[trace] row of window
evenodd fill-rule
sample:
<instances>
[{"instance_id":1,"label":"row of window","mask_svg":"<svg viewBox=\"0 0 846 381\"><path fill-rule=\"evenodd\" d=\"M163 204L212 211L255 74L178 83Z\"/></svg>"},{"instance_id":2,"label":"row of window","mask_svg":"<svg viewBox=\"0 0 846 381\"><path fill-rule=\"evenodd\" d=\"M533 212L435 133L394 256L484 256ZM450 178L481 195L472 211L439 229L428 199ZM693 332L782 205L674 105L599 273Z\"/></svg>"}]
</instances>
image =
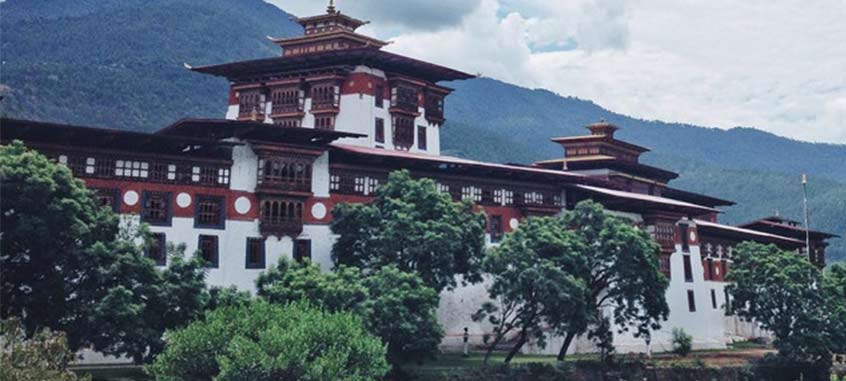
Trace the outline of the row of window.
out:
<instances>
[{"instance_id":1,"label":"row of window","mask_svg":"<svg viewBox=\"0 0 846 381\"><path fill-rule=\"evenodd\" d=\"M399 149L408 149L414 145L413 135L414 133L414 120L412 117L400 116L395 116L393 120L396 124L393 129L394 134L393 139L394 146ZM383 118L375 118L374 131L374 139L376 143L385 143L385 124ZM424 126L417 126L417 145L418 149L424 151L428 149L427 138L427 128Z\"/></svg>"},{"instance_id":2,"label":"row of window","mask_svg":"<svg viewBox=\"0 0 846 381\"><path fill-rule=\"evenodd\" d=\"M687 290L687 299L689 312L696 312L695 294L693 290ZM717 309L719 308L715 289L710 289L710 297L712 309ZM727 289L724 289L724 306L728 311L730 308L730 297Z\"/></svg>"},{"instance_id":3,"label":"row of window","mask_svg":"<svg viewBox=\"0 0 846 381\"><path fill-rule=\"evenodd\" d=\"M270 185L290 190L308 191L311 189L312 167L311 163L313 159L302 157L273 157L259 159L258 178L257 180L259 185Z\"/></svg>"},{"instance_id":4,"label":"row of window","mask_svg":"<svg viewBox=\"0 0 846 381\"><path fill-rule=\"evenodd\" d=\"M90 177L128 179L138 179L152 182L207 185L205 186L227 186L230 181L230 168L216 166L148 161L133 159L118 159L101 156L91 156L58 154L60 155L51 155L60 163L68 166L76 177Z\"/></svg>"},{"instance_id":5,"label":"row of window","mask_svg":"<svg viewBox=\"0 0 846 381\"><path fill-rule=\"evenodd\" d=\"M142 222L158 226L170 226L172 222L173 210L173 194L169 192L146 191L142 193L140 217ZM225 225L226 215L225 196L197 195L194 204L194 226L200 228L223 229ZM121 193L119 189L92 188L94 193L101 206L110 207L115 213L120 213L120 197Z\"/></svg>"},{"instance_id":6,"label":"row of window","mask_svg":"<svg viewBox=\"0 0 846 381\"><path fill-rule=\"evenodd\" d=\"M560 193L542 192L533 190L521 191L503 188L483 187L472 185L443 183L438 181L437 186L440 192L450 194L454 200L465 200L484 205L509 206L544 205L562 207L564 201ZM339 172L330 175L330 191L349 194L369 195L373 194L380 183L380 178Z\"/></svg>"},{"instance_id":7,"label":"row of window","mask_svg":"<svg viewBox=\"0 0 846 381\"><path fill-rule=\"evenodd\" d=\"M250 237L246 239L245 266L246 269L266 269L265 239L260 237ZM199 235L197 248L197 254L205 261L208 268L219 268L220 258L218 235ZM165 266L167 263L167 254L166 237L165 233L151 233L151 241L145 246L145 255L152 260L159 266ZM293 258L297 261L311 260L311 240L298 239L294 241L294 247Z\"/></svg>"},{"instance_id":8,"label":"row of window","mask_svg":"<svg viewBox=\"0 0 846 381\"><path fill-rule=\"evenodd\" d=\"M305 96L305 92L298 88L279 88L271 91L270 96L272 113L276 113L304 112ZM340 103L340 87L333 83L325 83L311 86L310 91L310 95L312 102L311 110L320 110L333 108L337 108ZM266 96L261 89L247 90L239 92L239 116L243 117L255 114L262 115L265 111Z\"/></svg>"}]
</instances>

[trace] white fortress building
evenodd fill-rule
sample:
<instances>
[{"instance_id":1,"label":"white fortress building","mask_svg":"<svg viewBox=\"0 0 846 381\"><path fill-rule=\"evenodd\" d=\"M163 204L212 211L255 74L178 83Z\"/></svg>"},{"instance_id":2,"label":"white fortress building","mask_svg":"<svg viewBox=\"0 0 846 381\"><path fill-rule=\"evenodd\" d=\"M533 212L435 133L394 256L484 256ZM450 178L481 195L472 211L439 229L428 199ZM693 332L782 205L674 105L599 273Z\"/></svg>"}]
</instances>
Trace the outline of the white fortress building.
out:
<instances>
[{"instance_id":1,"label":"white fortress building","mask_svg":"<svg viewBox=\"0 0 846 381\"><path fill-rule=\"evenodd\" d=\"M128 219L150 224L157 244L146 253L164 267L168 263L165 242L182 243L209 262L208 284L251 290L258 275L284 257L299 260L307 258L329 272L332 268L331 249L336 238L330 230L331 210L336 204L368 202L392 170L408 169L414 177L433 178L455 200L471 200L488 218L486 241L492 246L529 216L553 216L588 198L649 231L661 247L661 269L671 282L666 296L672 313L652 339L654 351L670 348L670 330L680 326L693 336L694 348L723 348L732 340L764 334L725 315L724 276L731 270L733 246L748 239L802 252L818 266L825 266L825 240L834 235L810 231L811 251L805 252L805 230L794 222L771 216L739 227L718 223L718 209L733 202L672 188L668 183L678 174L639 163L639 156L648 149L615 139L616 126L603 122L588 126L589 135L551 139L563 147L562 157L524 166L487 163L440 155L440 133L444 125L444 100L452 90L437 83L472 78L469 74L381 50L387 43L355 32L364 22L341 13L330 6L325 14L296 20L305 28L301 37L272 40L283 49L278 57L190 68L193 72L225 77L231 82L225 119L183 119L152 134L9 119L1 120L3 143L18 139L68 167L98 194L101 201ZM457 343L467 326L475 342L492 329L469 318L488 297L483 284L443 293L439 316L446 332L445 349ZM645 351L645 342L625 334L614 337L618 352ZM575 341L572 351L590 351L594 349L586 340ZM543 352L531 344L524 350ZM547 352L557 350L554 339Z\"/></svg>"}]
</instances>

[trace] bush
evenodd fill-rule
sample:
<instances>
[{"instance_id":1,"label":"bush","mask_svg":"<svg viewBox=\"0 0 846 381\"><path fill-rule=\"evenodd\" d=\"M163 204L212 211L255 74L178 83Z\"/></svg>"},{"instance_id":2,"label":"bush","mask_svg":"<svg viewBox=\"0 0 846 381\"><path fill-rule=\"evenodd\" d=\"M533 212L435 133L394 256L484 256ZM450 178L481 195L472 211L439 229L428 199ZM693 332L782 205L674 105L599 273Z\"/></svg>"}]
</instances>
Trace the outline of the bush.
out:
<instances>
[{"instance_id":1,"label":"bush","mask_svg":"<svg viewBox=\"0 0 846 381\"><path fill-rule=\"evenodd\" d=\"M314 308L304 303L294 303L283 306L256 301L241 306L224 306L208 314L206 318L179 330L168 332L166 349L146 370L158 380L168 381L207 380L225 381L302 380L321 381L326 380L357 381L378 380L389 370L385 357L386 350L378 339L368 334L358 318L348 313L329 313Z\"/></svg>"},{"instance_id":2,"label":"bush","mask_svg":"<svg viewBox=\"0 0 846 381\"><path fill-rule=\"evenodd\" d=\"M674 328L672 332L673 353L685 358L691 352L692 346L692 336L686 333L683 329L679 328Z\"/></svg>"},{"instance_id":3,"label":"bush","mask_svg":"<svg viewBox=\"0 0 846 381\"><path fill-rule=\"evenodd\" d=\"M20 321L13 319L0 322L0 365L0 381L40 381L44 380L59 381L73 381L82 379L67 369L67 365L73 358L73 352L68 349L65 335L45 329L38 332L31 338L27 339Z\"/></svg>"},{"instance_id":4,"label":"bush","mask_svg":"<svg viewBox=\"0 0 846 381\"><path fill-rule=\"evenodd\" d=\"M426 285L418 275L402 271L393 265L385 266L365 277L359 269L341 265L332 272L323 272L316 265L308 263L293 263L283 259L275 267L260 275L257 282L258 296L268 302L280 304L302 300L331 312L349 312L361 317L369 332L381 338L388 348L388 360L395 365L410 360L421 360L433 357L444 334L435 316L439 301L438 293Z\"/></svg>"}]
</instances>

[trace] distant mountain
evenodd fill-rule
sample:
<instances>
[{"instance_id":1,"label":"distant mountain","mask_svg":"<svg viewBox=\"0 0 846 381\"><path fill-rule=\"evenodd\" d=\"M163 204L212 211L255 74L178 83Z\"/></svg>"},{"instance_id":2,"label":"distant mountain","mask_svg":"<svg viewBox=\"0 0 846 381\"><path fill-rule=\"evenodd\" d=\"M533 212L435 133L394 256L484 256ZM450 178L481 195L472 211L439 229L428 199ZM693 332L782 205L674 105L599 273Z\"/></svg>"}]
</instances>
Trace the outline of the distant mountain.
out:
<instances>
[{"instance_id":1,"label":"distant mountain","mask_svg":"<svg viewBox=\"0 0 846 381\"><path fill-rule=\"evenodd\" d=\"M279 49L264 36L291 36L303 33L300 27L289 20L290 15L260 0L9 0L0 4L0 61L0 88L2 113L8 116L146 131L152 131L183 117L221 117L224 113L228 85L225 80L191 73L182 64L198 65L279 55ZM801 202L797 179L801 172L811 173L811 205L813 227L846 236L846 146L799 142L749 128L737 128L727 131L689 125L640 120L611 112L592 102L545 91L527 89L485 78L446 84L457 91L447 100L447 121L441 141L447 154L500 162L526 162L562 156L561 148L547 140L552 136L584 134L583 126L603 118L622 127L619 137L654 149L644 160L682 173L675 186L739 201L724 217L725 222L741 222L779 211L786 216L800 218ZM840 238L829 251L831 258L846 258L846 240Z\"/></svg>"}]
</instances>

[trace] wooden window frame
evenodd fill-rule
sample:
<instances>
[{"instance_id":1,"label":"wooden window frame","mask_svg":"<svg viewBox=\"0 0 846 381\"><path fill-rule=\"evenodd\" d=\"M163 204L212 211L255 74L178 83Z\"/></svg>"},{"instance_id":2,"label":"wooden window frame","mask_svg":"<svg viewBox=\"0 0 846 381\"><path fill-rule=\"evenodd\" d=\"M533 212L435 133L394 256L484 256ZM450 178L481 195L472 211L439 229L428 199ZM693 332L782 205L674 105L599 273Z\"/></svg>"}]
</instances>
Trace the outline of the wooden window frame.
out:
<instances>
[{"instance_id":1,"label":"wooden window frame","mask_svg":"<svg viewBox=\"0 0 846 381\"><path fill-rule=\"evenodd\" d=\"M172 226L173 206L173 194L169 192L144 191L142 196L141 213L141 221L154 226ZM161 198L164 205L155 209L155 214L163 213L164 215L160 217L155 217L151 218L150 213L154 211L149 209L151 207L150 203L152 203L151 197Z\"/></svg>"},{"instance_id":2,"label":"wooden window frame","mask_svg":"<svg viewBox=\"0 0 846 381\"><path fill-rule=\"evenodd\" d=\"M306 260L310 262L312 257L312 241L307 239L295 239L293 246L293 257L294 261L302 263Z\"/></svg>"},{"instance_id":3,"label":"wooden window frame","mask_svg":"<svg viewBox=\"0 0 846 381\"><path fill-rule=\"evenodd\" d=\"M219 268L219 238L215 235L198 235L198 245L197 247L198 255L204 260L206 268Z\"/></svg>"},{"instance_id":4,"label":"wooden window frame","mask_svg":"<svg viewBox=\"0 0 846 381\"><path fill-rule=\"evenodd\" d=\"M374 106L377 108L384 108L384 86L382 85L377 85L373 88L375 88L374 93Z\"/></svg>"},{"instance_id":5,"label":"wooden window frame","mask_svg":"<svg viewBox=\"0 0 846 381\"><path fill-rule=\"evenodd\" d=\"M265 242L264 238L256 237L249 237L246 239L245 266L246 269L265 269L266 265L266 261Z\"/></svg>"},{"instance_id":6,"label":"wooden window frame","mask_svg":"<svg viewBox=\"0 0 846 381\"><path fill-rule=\"evenodd\" d=\"M696 312L696 308L695 295L693 290L687 290L687 299L689 312Z\"/></svg>"},{"instance_id":7,"label":"wooden window frame","mask_svg":"<svg viewBox=\"0 0 846 381\"><path fill-rule=\"evenodd\" d=\"M689 255L682 255L683 261L684 278L685 282L690 283L694 282L692 269L691 256Z\"/></svg>"},{"instance_id":8,"label":"wooden window frame","mask_svg":"<svg viewBox=\"0 0 846 381\"><path fill-rule=\"evenodd\" d=\"M503 218L501 215L491 215L489 218L489 230L491 241L491 243L499 243L502 239L504 235L504 231Z\"/></svg>"},{"instance_id":9,"label":"wooden window frame","mask_svg":"<svg viewBox=\"0 0 846 381\"><path fill-rule=\"evenodd\" d=\"M712 306L713 309L718 309L717 301L716 297L716 293L715 289L711 288L710 291Z\"/></svg>"},{"instance_id":10,"label":"wooden window frame","mask_svg":"<svg viewBox=\"0 0 846 381\"><path fill-rule=\"evenodd\" d=\"M384 118L375 118L374 127L374 142L379 143L385 144L385 133Z\"/></svg>"},{"instance_id":11,"label":"wooden window frame","mask_svg":"<svg viewBox=\"0 0 846 381\"><path fill-rule=\"evenodd\" d=\"M195 203L194 223L194 227L197 228L224 229L226 220L226 204L224 196L201 195L197 195ZM207 206L216 210L205 210ZM216 215L215 220L210 219L212 215Z\"/></svg>"},{"instance_id":12,"label":"wooden window frame","mask_svg":"<svg viewBox=\"0 0 846 381\"><path fill-rule=\"evenodd\" d=\"M114 213L119 213L120 209L121 199L121 193L120 189L114 188L88 188L93 192L93 196L101 207L110 206Z\"/></svg>"},{"instance_id":13,"label":"wooden window frame","mask_svg":"<svg viewBox=\"0 0 846 381\"><path fill-rule=\"evenodd\" d=\"M428 150L427 149L427 130L425 126L419 126L418 125L417 130L418 149L424 151Z\"/></svg>"},{"instance_id":14,"label":"wooden window frame","mask_svg":"<svg viewBox=\"0 0 846 381\"><path fill-rule=\"evenodd\" d=\"M157 266L166 266L167 262L167 256L166 233L151 233L150 237L150 241L146 243L144 253L146 257L154 261Z\"/></svg>"},{"instance_id":15,"label":"wooden window frame","mask_svg":"<svg viewBox=\"0 0 846 381\"><path fill-rule=\"evenodd\" d=\"M407 150L414 146L414 140L415 126L413 117L404 115L396 115L393 117L392 130L392 138L394 147L399 150Z\"/></svg>"}]
</instances>

